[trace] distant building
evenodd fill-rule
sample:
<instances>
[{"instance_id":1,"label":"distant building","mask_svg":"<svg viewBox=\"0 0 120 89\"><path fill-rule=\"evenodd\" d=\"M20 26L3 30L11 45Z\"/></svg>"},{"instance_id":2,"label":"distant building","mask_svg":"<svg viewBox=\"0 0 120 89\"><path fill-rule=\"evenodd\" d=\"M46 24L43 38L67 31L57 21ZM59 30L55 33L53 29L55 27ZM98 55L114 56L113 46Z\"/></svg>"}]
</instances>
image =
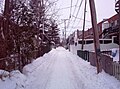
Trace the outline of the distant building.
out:
<instances>
[{"instance_id":1,"label":"distant building","mask_svg":"<svg viewBox=\"0 0 120 89\"><path fill-rule=\"evenodd\" d=\"M67 43L71 44L72 46L75 42L76 44L76 42L80 37L82 33L82 31L77 30L75 31L71 34L70 35L69 37L68 35Z\"/></svg>"},{"instance_id":2,"label":"distant building","mask_svg":"<svg viewBox=\"0 0 120 89\"><path fill-rule=\"evenodd\" d=\"M108 50L113 48L117 48L119 47L118 42L119 44L119 36L118 38L119 34L118 36L119 31L118 24L118 20L119 18L117 14L107 19L105 19L97 24L99 34L100 42L100 46L101 50ZM71 51L76 54L77 54L77 50L81 50L82 40L82 31L76 30L78 31L76 31L69 36L67 41L68 41L69 46L70 50ZM94 51L94 43L93 45L94 41L93 39L94 37L93 32L93 28L92 28L88 29L88 30L84 32L84 50Z\"/></svg>"},{"instance_id":3,"label":"distant building","mask_svg":"<svg viewBox=\"0 0 120 89\"><path fill-rule=\"evenodd\" d=\"M99 36L99 38L111 38L112 40L112 37L115 41L115 43L118 43L118 30L119 32L118 25L118 18L119 18L118 14L115 15L107 19L105 19L97 24L98 28ZM89 29L88 30L84 32L84 39L92 39L93 37L93 29L91 28ZM78 33L78 39L82 39L82 32L80 33Z\"/></svg>"},{"instance_id":4,"label":"distant building","mask_svg":"<svg viewBox=\"0 0 120 89\"><path fill-rule=\"evenodd\" d=\"M115 15L108 19L104 22L104 29L102 33L102 34L104 37L105 38L110 38L114 39L114 43L117 43L118 45L119 41L119 36L118 38L119 34L119 24L118 26L119 22L119 17L117 13L116 15Z\"/></svg>"}]
</instances>

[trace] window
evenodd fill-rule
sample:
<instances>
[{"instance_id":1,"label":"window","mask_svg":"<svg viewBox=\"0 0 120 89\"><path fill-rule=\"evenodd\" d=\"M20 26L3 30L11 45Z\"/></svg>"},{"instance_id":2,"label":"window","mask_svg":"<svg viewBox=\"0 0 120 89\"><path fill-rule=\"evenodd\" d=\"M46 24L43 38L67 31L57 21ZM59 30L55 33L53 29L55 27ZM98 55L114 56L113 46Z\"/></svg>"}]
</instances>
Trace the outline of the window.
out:
<instances>
[{"instance_id":1,"label":"window","mask_svg":"<svg viewBox=\"0 0 120 89\"><path fill-rule=\"evenodd\" d=\"M111 25L112 28L115 24L112 20Z\"/></svg>"},{"instance_id":2,"label":"window","mask_svg":"<svg viewBox=\"0 0 120 89\"><path fill-rule=\"evenodd\" d=\"M119 25L119 20L117 20L117 25Z\"/></svg>"},{"instance_id":3,"label":"window","mask_svg":"<svg viewBox=\"0 0 120 89\"><path fill-rule=\"evenodd\" d=\"M112 43L112 40L104 40L104 44Z\"/></svg>"},{"instance_id":4,"label":"window","mask_svg":"<svg viewBox=\"0 0 120 89\"><path fill-rule=\"evenodd\" d=\"M78 41L78 44L82 44L82 41ZM85 40L84 43L85 45Z\"/></svg>"},{"instance_id":5,"label":"window","mask_svg":"<svg viewBox=\"0 0 120 89\"><path fill-rule=\"evenodd\" d=\"M86 44L90 44L93 43L93 40L90 40L86 41Z\"/></svg>"},{"instance_id":6,"label":"window","mask_svg":"<svg viewBox=\"0 0 120 89\"><path fill-rule=\"evenodd\" d=\"M103 40L99 40L100 44L103 44Z\"/></svg>"}]
</instances>

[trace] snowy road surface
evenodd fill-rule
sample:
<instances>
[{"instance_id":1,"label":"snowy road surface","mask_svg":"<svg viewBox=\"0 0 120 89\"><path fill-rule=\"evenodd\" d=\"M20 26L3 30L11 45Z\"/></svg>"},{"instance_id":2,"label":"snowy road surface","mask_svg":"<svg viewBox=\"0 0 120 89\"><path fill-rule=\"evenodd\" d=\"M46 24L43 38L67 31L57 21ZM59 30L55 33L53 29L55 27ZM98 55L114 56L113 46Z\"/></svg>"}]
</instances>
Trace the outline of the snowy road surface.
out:
<instances>
[{"instance_id":1,"label":"snowy road surface","mask_svg":"<svg viewBox=\"0 0 120 89\"><path fill-rule=\"evenodd\" d=\"M0 89L116 89L120 89L120 82L113 77L103 72L99 74L96 74L96 68L91 66L88 62L83 61L82 59L77 56L73 54L61 47L60 47L56 49L54 49L47 54L43 55L45 56L39 58L32 63L24 67L23 71L24 75L19 73L18 72L19 77L18 78L17 74L15 78L10 78L12 79L8 81L14 81L12 85L13 85L15 86L13 87L6 88L3 86L6 81L8 82L7 78L6 80L3 84L0 80ZM15 74L14 71L13 74ZM15 82L16 85L14 85ZM9 85L12 86L9 84L7 85ZM2 85L2 88L1 87Z\"/></svg>"}]
</instances>

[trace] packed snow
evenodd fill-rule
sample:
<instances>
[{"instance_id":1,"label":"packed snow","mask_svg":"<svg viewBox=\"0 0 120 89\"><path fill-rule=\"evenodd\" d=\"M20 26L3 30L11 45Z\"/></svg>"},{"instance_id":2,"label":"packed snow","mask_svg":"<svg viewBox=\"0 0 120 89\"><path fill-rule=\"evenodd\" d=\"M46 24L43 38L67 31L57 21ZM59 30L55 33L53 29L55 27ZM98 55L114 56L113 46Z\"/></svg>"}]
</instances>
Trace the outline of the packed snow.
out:
<instances>
[{"instance_id":1,"label":"packed snow","mask_svg":"<svg viewBox=\"0 0 120 89\"><path fill-rule=\"evenodd\" d=\"M18 71L17 70L9 73L6 70L5 73L10 76L6 77L2 80L0 80L0 89L120 89L120 81L119 81L113 77L107 74L103 71L102 73L98 74L96 72L96 68L90 65L91 64L83 60L76 55L61 47L57 47L59 48L54 49L42 57L38 58L30 64L24 67L23 72L23 74Z\"/></svg>"}]
</instances>

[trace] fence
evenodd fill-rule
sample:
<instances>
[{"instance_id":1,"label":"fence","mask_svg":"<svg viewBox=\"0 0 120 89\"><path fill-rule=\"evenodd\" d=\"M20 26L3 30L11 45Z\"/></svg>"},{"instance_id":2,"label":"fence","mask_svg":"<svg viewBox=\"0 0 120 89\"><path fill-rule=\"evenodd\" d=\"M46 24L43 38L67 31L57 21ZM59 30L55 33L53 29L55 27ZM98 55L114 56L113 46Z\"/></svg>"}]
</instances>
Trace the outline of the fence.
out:
<instances>
[{"instance_id":1,"label":"fence","mask_svg":"<svg viewBox=\"0 0 120 89\"><path fill-rule=\"evenodd\" d=\"M109 52L105 51L106 52L102 52L100 62L101 68L107 73L113 76L115 76L115 79L116 77L119 81L120 79L120 64L115 62L113 62L113 58L111 58L110 54L111 54L110 50ZM86 52L79 50L77 51L77 55L85 60L89 60L89 61L92 66L96 66L96 64L95 53L93 52L88 52L84 51Z\"/></svg>"},{"instance_id":2,"label":"fence","mask_svg":"<svg viewBox=\"0 0 120 89\"><path fill-rule=\"evenodd\" d=\"M120 79L120 64L115 62L113 62L113 77L114 75L116 79L117 78L119 81Z\"/></svg>"},{"instance_id":3,"label":"fence","mask_svg":"<svg viewBox=\"0 0 120 89\"><path fill-rule=\"evenodd\" d=\"M83 59L89 62L89 52L87 51L77 50L77 55Z\"/></svg>"},{"instance_id":4,"label":"fence","mask_svg":"<svg viewBox=\"0 0 120 89\"><path fill-rule=\"evenodd\" d=\"M93 52L89 52L89 59L90 63L92 66L96 66L95 53Z\"/></svg>"},{"instance_id":5,"label":"fence","mask_svg":"<svg viewBox=\"0 0 120 89\"><path fill-rule=\"evenodd\" d=\"M112 55L112 51L102 51L101 53L103 54Z\"/></svg>"},{"instance_id":6,"label":"fence","mask_svg":"<svg viewBox=\"0 0 120 89\"><path fill-rule=\"evenodd\" d=\"M107 73L111 75L113 75L113 57L112 59L109 55L101 54L100 57L101 57L99 61L100 61L100 63L101 69L102 69ZM89 57L90 63L92 66L96 66L96 64L95 53L93 52L89 52Z\"/></svg>"},{"instance_id":7,"label":"fence","mask_svg":"<svg viewBox=\"0 0 120 89\"><path fill-rule=\"evenodd\" d=\"M100 59L101 63L101 66L103 70L107 73L111 75L113 75L113 57L112 59L109 55L105 55L101 54L101 61Z\"/></svg>"}]
</instances>

